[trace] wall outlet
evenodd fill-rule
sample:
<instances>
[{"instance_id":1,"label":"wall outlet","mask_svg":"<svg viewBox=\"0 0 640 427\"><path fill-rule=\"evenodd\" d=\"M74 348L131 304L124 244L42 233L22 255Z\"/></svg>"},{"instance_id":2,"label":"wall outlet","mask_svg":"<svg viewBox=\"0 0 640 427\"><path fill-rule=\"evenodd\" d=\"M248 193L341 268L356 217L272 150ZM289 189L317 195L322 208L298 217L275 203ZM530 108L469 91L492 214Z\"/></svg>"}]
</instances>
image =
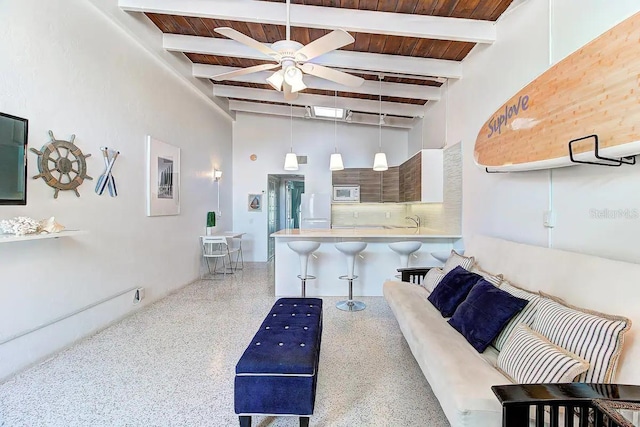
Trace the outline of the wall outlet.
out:
<instances>
[{"instance_id":1,"label":"wall outlet","mask_svg":"<svg viewBox=\"0 0 640 427\"><path fill-rule=\"evenodd\" d=\"M385 212L385 218L388 219L390 218L390 212Z\"/></svg>"},{"instance_id":2,"label":"wall outlet","mask_svg":"<svg viewBox=\"0 0 640 427\"><path fill-rule=\"evenodd\" d=\"M353 217L356 218L358 218L359 215L357 211L354 211L353 213Z\"/></svg>"},{"instance_id":3,"label":"wall outlet","mask_svg":"<svg viewBox=\"0 0 640 427\"><path fill-rule=\"evenodd\" d=\"M138 304L145 296L145 288L137 288L134 293L134 297L133 302L134 304Z\"/></svg>"},{"instance_id":4,"label":"wall outlet","mask_svg":"<svg viewBox=\"0 0 640 427\"><path fill-rule=\"evenodd\" d=\"M555 213L551 210L543 212L543 226L547 228L551 228L555 227Z\"/></svg>"}]
</instances>

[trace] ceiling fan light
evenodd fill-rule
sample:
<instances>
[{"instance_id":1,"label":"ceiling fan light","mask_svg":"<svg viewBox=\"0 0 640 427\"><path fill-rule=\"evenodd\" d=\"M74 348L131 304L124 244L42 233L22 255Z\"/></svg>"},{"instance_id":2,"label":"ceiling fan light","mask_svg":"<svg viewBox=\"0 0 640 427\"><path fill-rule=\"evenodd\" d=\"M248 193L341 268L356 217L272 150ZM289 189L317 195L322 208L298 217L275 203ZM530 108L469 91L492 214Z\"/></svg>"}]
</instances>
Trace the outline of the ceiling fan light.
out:
<instances>
[{"instance_id":1,"label":"ceiling fan light","mask_svg":"<svg viewBox=\"0 0 640 427\"><path fill-rule=\"evenodd\" d=\"M274 73L268 78L266 80L275 90L280 91L282 90L282 86L284 81L284 71L280 70Z\"/></svg>"},{"instance_id":2,"label":"ceiling fan light","mask_svg":"<svg viewBox=\"0 0 640 427\"><path fill-rule=\"evenodd\" d=\"M332 171L336 171L343 170L344 166L341 154L339 153L332 153L330 157L330 170Z\"/></svg>"},{"instance_id":3,"label":"ceiling fan light","mask_svg":"<svg viewBox=\"0 0 640 427\"><path fill-rule=\"evenodd\" d=\"M300 69L299 69L294 65L289 65L284 72L284 79L288 84L293 86L293 84L302 80L302 73Z\"/></svg>"},{"instance_id":4,"label":"ceiling fan light","mask_svg":"<svg viewBox=\"0 0 640 427\"><path fill-rule=\"evenodd\" d=\"M386 157L386 153L380 152L375 154L374 161L373 170L376 171L384 171L388 170L388 165Z\"/></svg>"},{"instance_id":5,"label":"ceiling fan light","mask_svg":"<svg viewBox=\"0 0 640 427\"><path fill-rule=\"evenodd\" d=\"M284 170L293 171L298 170L299 168L296 154L292 152L286 154L284 166Z\"/></svg>"},{"instance_id":6,"label":"ceiling fan light","mask_svg":"<svg viewBox=\"0 0 640 427\"><path fill-rule=\"evenodd\" d=\"M291 92L294 93L301 91L307 88L302 79L301 77L299 81L296 81L291 84Z\"/></svg>"}]
</instances>

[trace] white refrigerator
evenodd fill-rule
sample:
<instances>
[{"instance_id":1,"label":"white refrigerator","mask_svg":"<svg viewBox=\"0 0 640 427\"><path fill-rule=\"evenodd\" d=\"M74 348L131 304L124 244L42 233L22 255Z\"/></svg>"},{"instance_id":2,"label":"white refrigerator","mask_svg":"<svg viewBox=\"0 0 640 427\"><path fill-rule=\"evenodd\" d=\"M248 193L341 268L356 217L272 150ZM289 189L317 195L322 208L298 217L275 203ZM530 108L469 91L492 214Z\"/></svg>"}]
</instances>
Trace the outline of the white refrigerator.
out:
<instances>
[{"instance_id":1,"label":"white refrigerator","mask_svg":"<svg viewBox=\"0 0 640 427\"><path fill-rule=\"evenodd\" d=\"M300 229L314 229L331 228L331 195L322 193L310 193L312 194L303 193L301 196L300 221Z\"/></svg>"}]
</instances>

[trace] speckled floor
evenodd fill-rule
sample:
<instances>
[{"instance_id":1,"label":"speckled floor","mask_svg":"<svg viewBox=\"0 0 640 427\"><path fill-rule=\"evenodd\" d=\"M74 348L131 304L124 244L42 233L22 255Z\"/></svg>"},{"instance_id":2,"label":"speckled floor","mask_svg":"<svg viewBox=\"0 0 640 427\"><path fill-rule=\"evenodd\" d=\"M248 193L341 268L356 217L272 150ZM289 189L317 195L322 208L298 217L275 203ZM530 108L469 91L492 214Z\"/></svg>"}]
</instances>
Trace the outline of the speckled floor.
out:
<instances>
[{"instance_id":1,"label":"speckled floor","mask_svg":"<svg viewBox=\"0 0 640 427\"><path fill-rule=\"evenodd\" d=\"M273 272L267 264L245 263L245 270L222 280L203 280L190 285L124 320L62 352L53 358L20 374L0 385L0 426L238 426L238 420L233 411L233 381L235 364L273 303ZM363 297L368 306L363 312L348 313L337 310L334 305L341 298L324 298L324 326L315 412L311 420L311 426L448 426L446 419L403 338L393 315L382 297ZM254 417L253 426L298 426L297 417Z\"/></svg>"}]
</instances>

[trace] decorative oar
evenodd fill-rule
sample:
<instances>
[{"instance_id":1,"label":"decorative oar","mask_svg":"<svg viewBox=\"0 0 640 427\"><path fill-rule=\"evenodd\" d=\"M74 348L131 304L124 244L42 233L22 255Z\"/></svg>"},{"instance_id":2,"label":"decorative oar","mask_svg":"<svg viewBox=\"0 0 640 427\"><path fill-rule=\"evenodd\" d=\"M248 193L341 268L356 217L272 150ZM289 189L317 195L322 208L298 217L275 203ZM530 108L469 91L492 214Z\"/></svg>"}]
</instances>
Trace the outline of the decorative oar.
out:
<instances>
[{"instance_id":1,"label":"decorative oar","mask_svg":"<svg viewBox=\"0 0 640 427\"><path fill-rule=\"evenodd\" d=\"M96 188L96 192L98 195L102 195L109 181L109 177L114 164L119 154L119 151L116 151L114 155L109 162L105 171L99 178L97 184Z\"/></svg>"},{"instance_id":2,"label":"decorative oar","mask_svg":"<svg viewBox=\"0 0 640 427\"><path fill-rule=\"evenodd\" d=\"M117 189L115 183L115 179L112 173L109 173L108 178L107 187L109 191L111 197L113 197L117 196ZM103 149L103 155L104 159L105 167L108 167L110 159L109 156L108 148L103 146L102 151Z\"/></svg>"}]
</instances>

